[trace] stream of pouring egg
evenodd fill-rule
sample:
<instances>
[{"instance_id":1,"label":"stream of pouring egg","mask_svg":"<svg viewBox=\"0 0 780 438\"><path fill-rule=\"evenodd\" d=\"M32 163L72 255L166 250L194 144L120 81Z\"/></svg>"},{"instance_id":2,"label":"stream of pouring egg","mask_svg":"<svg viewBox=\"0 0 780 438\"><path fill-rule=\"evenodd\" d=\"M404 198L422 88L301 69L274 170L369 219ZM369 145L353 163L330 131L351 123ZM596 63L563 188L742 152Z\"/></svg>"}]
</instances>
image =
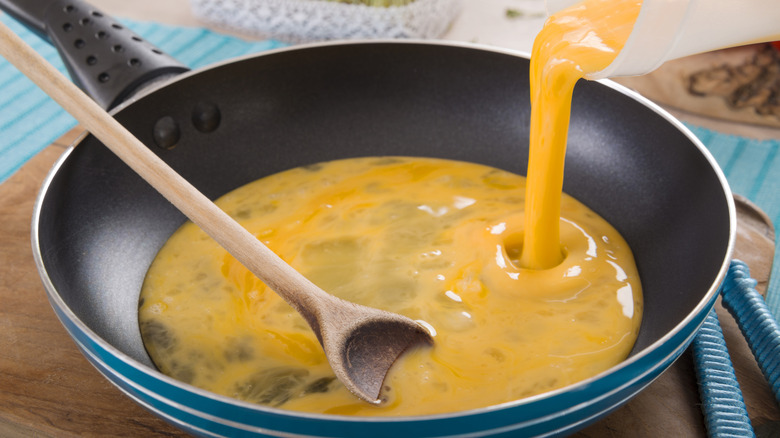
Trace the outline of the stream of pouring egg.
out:
<instances>
[{"instance_id":1,"label":"stream of pouring egg","mask_svg":"<svg viewBox=\"0 0 780 438\"><path fill-rule=\"evenodd\" d=\"M603 70L612 62L623 47L629 36L640 10L642 0L586 0L551 16L535 39L531 56L530 79L531 107L529 162L527 175L525 232L521 258L521 266L532 269L546 269L559 264L563 257L560 245L559 229L560 207L572 95L576 82L588 74Z\"/></svg>"},{"instance_id":2,"label":"stream of pouring egg","mask_svg":"<svg viewBox=\"0 0 780 438\"><path fill-rule=\"evenodd\" d=\"M145 280L139 307L139 320L145 344L155 364L168 375L216 393L286 409L342 415L416 415L479 408L531 396L586 379L622 361L629 352L638 332L642 311L641 287L630 249L620 235L598 215L561 191L572 88L580 76L607 67L624 42L640 8L637 1L590 0L552 16L535 42L531 68L532 112L528 179L471 163L395 157L343 160L282 172L241 188L219 199L216 203L294 267L324 289L348 300L400 313L426 323L436 334L434 348L410 351L392 369L386 380L385 403L380 408L358 401L335 381L317 340L302 318L247 270L191 223L183 225L160 251Z\"/></svg>"}]
</instances>

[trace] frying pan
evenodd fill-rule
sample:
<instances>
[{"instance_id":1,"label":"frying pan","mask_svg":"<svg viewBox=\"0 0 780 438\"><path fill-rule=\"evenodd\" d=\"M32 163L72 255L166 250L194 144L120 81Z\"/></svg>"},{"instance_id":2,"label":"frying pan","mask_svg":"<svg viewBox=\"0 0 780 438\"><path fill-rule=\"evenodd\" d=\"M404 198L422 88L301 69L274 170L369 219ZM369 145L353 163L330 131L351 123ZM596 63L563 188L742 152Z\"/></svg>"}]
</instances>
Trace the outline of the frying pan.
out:
<instances>
[{"instance_id":1,"label":"frying pan","mask_svg":"<svg viewBox=\"0 0 780 438\"><path fill-rule=\"evenodd\" d=\"M58 161L42 187L33 217L32 243L38 269L54 311L87 359L111 382L150 411L186 431L202 436L405 436L562 435L576 431L616 409L658 377L683 352L713 305L728 266L735 235L735 212L730 190L713 157L681 123L647 100L609 81L579 83L574 94L564 190L602 215L622 233L634 251L645 294L644 318L636 344L628 360L594 377L562 389L505 404L450 414L389 418L358 418L297 413L249 404L201 390L159 374L144 349L137 324L138 295L146 270L162 244L185 221L182 215L91 136L83 135ZM63 52L73 78L106 107L114 107L114 116L157 154L212 199L260 177L297 166L346 157L393 155L438 157L475 162L526 174L529 115L528 58L518 53L468 44L414 41L356 41L299 46L242 58L191 72L88 5L75 0L0 1L4 9L55 43Z\"/></svg>"}]
</instances>

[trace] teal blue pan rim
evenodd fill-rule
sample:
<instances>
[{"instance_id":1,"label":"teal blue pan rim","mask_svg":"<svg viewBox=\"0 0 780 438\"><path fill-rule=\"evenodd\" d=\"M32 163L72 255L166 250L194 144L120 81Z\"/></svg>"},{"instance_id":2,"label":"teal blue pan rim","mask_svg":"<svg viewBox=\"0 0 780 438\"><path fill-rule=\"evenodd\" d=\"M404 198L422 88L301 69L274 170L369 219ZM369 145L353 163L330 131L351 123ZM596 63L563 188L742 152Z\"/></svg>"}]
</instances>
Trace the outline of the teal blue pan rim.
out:
<instances>
[{"instance_id":1,"label":"teal blue pan rim","mask_svg":"<svg viewBox=\"0 0 780 438\"><path fill-rule=\"evenodd\" d=\"M55 307L58 315L87 359L110 381L122 391L151 412L178 427L200 436L233 436L238 433L254 436L295 436L300 434L318 436L360 436L370 431L375 436L479 436L518 433L540 436L574 431L601 418L623 404L649 384L674 362L688 346L717 298L716 293L703 308L670 338L649 353L623 367L611 370L587 381L529 399L470 411L431 416L386 418L376 417L348 417L305 414L253 405L198 389L169 378L108 349L75 322L67 318Z\"/></svg>"}]
</instances>

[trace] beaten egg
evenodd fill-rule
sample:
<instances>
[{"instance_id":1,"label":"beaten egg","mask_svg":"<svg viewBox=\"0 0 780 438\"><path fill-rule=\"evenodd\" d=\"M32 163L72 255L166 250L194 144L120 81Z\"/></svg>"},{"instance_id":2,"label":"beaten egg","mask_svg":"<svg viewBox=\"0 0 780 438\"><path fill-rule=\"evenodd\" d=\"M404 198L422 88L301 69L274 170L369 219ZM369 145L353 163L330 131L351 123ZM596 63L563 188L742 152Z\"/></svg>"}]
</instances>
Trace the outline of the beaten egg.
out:
<instances>
[{"instance_id":1,"label":"beaten egg","mask_svg":"<svg viewBox=\"0 0 780 438\"><path fill-rule=\"evenodd\" d=\"M563 196L560 221L563 261L544 271L519 267L523 238L525 178L482 165L438 159L386 157L341 160L287 171L254 182L222 197L216 203L291 265L323 289L346 300L403 314L423 323L435 334L433 347L410 351L392 368L386 380L380 408L357 400L335 379L315 335L297 313L195 225L188 222L169 239L150 268L141 295L140 324L147 349L161 371L183 381L220 394L287 409L334 414L375 415L418 415L483 407L549 391L592 376L622 361L631 349L638 332L642 311L641 288L631 252L625 241L605 220L571 197Z\"/></svg>"},{"instance_id":2,"label":"beaten egg","mask_svg":"<svg viewBox=\"0 0 780 438\"><path fill-rule=\"evenodd\" d=\"M535 42L531 63L531 129L528 178L476 164L429 158L389 157L359 158L322 163L269 176L225 195L216 203L288 263L326 291L350 301L403 314L419 321L434 334L434 347L410 350L388 373L379 407L356 400L335 378L316 338L301 316L191 222L179 229L160 251L146 277L140 299L139 321L147 351L161 371L185 382L226 396L286 409L340 415L420 415L480 408L543 393L589 378L619 363L629 354L638 333L642 312L641 287L631 250L617 231L600 216L561 191L572 90L578 79L607 67L624 45L642 3L634 0L588 0L551 16Z\"/></svg>"}]
</instances>

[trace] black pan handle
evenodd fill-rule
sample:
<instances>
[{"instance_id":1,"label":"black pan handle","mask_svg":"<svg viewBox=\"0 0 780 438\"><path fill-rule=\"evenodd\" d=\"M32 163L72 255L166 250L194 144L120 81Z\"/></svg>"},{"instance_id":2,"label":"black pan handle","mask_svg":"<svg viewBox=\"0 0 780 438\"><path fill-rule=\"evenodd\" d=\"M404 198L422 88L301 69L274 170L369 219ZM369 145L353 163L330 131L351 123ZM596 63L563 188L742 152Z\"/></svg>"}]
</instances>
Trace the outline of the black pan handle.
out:
<instances>
[{"instance_id":1,"label":"black pan handle","mask_svg":"<svg viewBox=\"0 0 780 438\"><path fill-rule=\"evenodd\" d=\"M124 101L142 86L156 79L181 73L189 70L186 66L139 37L118 22L82 0L0 0L0 8L29 28L52 43L60 53L73 81L104 108L109 109Z\"/></svg>"}]
</instances>

